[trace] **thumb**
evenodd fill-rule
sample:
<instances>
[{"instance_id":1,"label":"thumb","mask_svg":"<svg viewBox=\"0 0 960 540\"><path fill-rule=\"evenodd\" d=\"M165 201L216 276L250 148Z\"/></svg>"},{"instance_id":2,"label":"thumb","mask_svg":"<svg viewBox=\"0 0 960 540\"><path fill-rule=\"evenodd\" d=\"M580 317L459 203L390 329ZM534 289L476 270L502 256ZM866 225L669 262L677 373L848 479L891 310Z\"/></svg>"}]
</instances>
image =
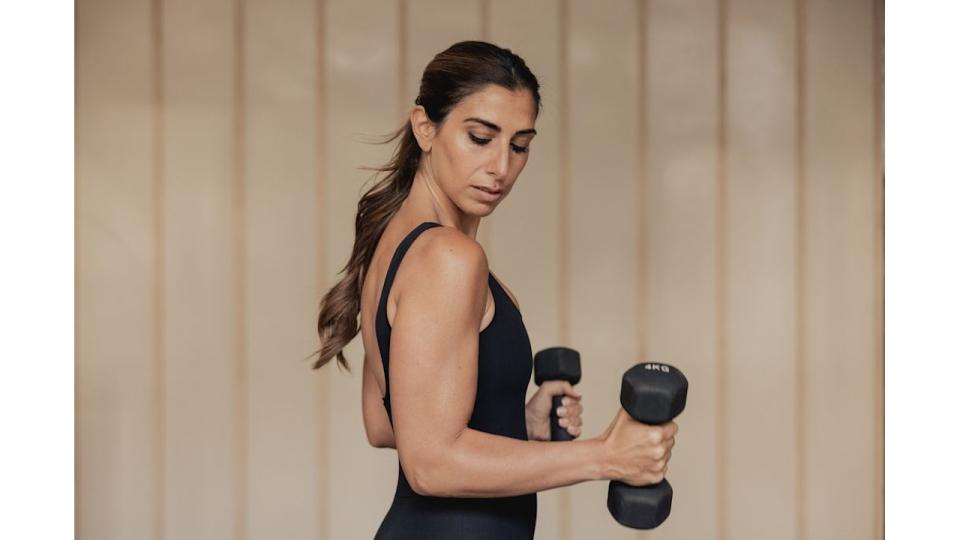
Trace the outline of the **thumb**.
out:
<instances>
[{"instance_id":1,"label":"thumb","mask_svg":"<svg viewBox=\"0 0 960 540\"><path fill-rule=\"evenodd\" d=\"M573 385L567 381L562 381L562 388L565 394L574 397L578 398L582 397L581 393L575 389Z\"/></svg>"}]
</instances>

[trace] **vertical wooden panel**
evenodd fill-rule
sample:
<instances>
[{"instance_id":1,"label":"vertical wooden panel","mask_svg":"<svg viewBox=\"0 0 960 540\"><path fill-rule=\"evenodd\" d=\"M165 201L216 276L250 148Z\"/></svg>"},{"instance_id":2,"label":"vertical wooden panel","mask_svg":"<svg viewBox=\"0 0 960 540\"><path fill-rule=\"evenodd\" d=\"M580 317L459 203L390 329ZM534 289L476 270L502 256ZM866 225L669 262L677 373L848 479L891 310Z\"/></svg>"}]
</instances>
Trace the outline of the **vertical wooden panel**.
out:
<instances>
[{"instance_id":1,"label":"vertical wooden panel","mask_svg":"<svg viewBox=\"0 0 960 540\"><path fill-rule=\"evenodd\" d=\"M568 240L566 264L569 270L569 343L561 343L581 351L584 375L580 390L592 406L584 408L583 421L592 431L606 428L619 406L619 387L623 372L638 361L635 334L637 330L637 262L635 250L637 244L636 145L637 31L634 1L613 1L600 4L570 2L568 42L569 66L569 154L570 180L567 212ZM590 482L571 486L567 538L632 538L634 532L617 524L606 508L607 482Z\"/></svg>"},{"instance_id":2,"label":"vertical wooden panel","mask_svg":"<svg viewBox=\"0 0 960 540\"><path fill-rule=\"evenodd\" d=\"M480 0L406 0L407 12L404 17L407 23L406 32L406 40L407 46L404 65L407 72L404 78L408 87L403 89L407 98L402 102L411 107L419 89L420 79L424 69L434 56L456 42L469 39L480 39L481 35L480 15L481 11Z\"/></svg>"},{"instance_id":3,"label":"vertical wooden panel","mask_svg":"<svg viewBox=\"0 0 960 540\"><path fill-rule=\"evenodd\" d=\"M150 3L98 0L77 5L76 124L76 223L77 256L76 305L76 401L77 537L83 539L152 539L155 498L153 474L157 452L154 424L153 336L155 327L152 290L154 267L151 186L152 155Z\"/></svg>"},{"instance_id":4,"label":"vertical wooden panel","mask_svg":"<svg viewBox=\"0 0 960 540\"><path fill-rule=\"evenodd\" d=\"M498 206L495 214L484 220L480 230L486 230L490 241L485 247L491 269L515 293L521 309L534 352L559 343L558 306L561 299L557 297L559 248L556 226L559 219L559 192L556 180L560 163L558 144L559 87L558 60L556 52L558 5L554 0L542 0L518 3L507 0L491 1L490 40L498 45L512 50L523 58L540 83L543 108L537 121L538 133L530 147L530 156L525 168L507 199ZM537 537L558 538L561 517L558 506L561 490L551 490L538 494ZM537 391L537 387L531 379L527 398ZM590 398L584 400L584 406L593 408ZM598 426L586 426L588 431L596 430Z\"/></svg>"},{"instance_id":5,"label":"vertical wooden panel","mask_svg":"<svg viewBox=\"0 0 960 540\"><path fill-rule=\"evenodd\" d=\"M238 533L235 517L242 509L235 495L238 489L236 423L236 333L236 270L234 95L235 16L231 1L197 2L170 0L164 6L166 88L166 151L164 167L167 173L166 272L168 286L166 295L167 407L167 535L172 538L232 538Z\"/></svg>"},{"instance_id":6,"label":"vertical wooden panel","mask_svg":"<svg viewBox=\"0 0 960 540\"><path fill-rule=\"evenodd\" d=\"M726 275L727 306L728 428L727 464L729 523L728 538L793 538L796 530L795 465L795 307L796 260L794 236L796 215L794 32L793 1L730 0L727 22L727 191L726 210L728 259Z\"/></svg>"},{"instance_id":7,"label":"vertical wooden panel","mask_svg":"<svg viewBox=\"0 0 960 540\"><path fill-rule=\"evenodd\" d=\"M718 498L718 469L726 466L717 453L724 441L718 438L718 387L717 261L717 98L718 87L716 2L703 0L650 1L648 15L647 130L646 197L643 212L647 230L645 263L649 360L673 364L683 371L691 384L686 409L677 421L680 427L668 477L675 490L671 517L649 536L659 538L718 538L724 494Z\"/></svg>"},{"instance_id":8,"label":"vertical wooden panel","mask_svg":"<svg viewBox=\"0 0 960 540\"><path fill-rule=\"evenodd\" d=\"M316 480L320 454L315 429L318 414L316 379L319 375L301 360L316 347L315 317L319 295L315 250L320 249L317 226L317 198L315 146L315 71L317 48L314 39L317 6L314 0L246 1L246 149L248 228L243 232L247 235L249 356L250 372L249 538L317 539L318 535L318 486Z\"/></svg>"},{"instance_id":9,"label":"vertical wooden panel","mask_svg":"<svg viewBox=\"0 0 960 540\"><path fill-rule=\"evenodd\" d=\"M872 36L872 1L862 0L841 3L812 0L807 3L807 99L805 221L807 294L807 386L808 454L807 505L809 509L808 538L867 538L875 536L874 513L876 423L872 421L877 407L876 362L874 260L876 247L874 221L876 198L872 140L874 136Z\"/></svg>"},{"instance_id":10,"label":"vertical wooden panel","mask_svg":"<svg viewBox=\"0 0 960 540\"><path fill-rule=\"evenodd\" d=\"M384 134L401 126L394 99L398 65L396 11L377 1L335 0L328 4L326 32L328 47L326 59L328 84L326 137L328 161L326 165L327 193L325 236L327 289L344 276L339 272L347 261L354 242L354 223L359 198L370 185L369 172L357 170L362 166L380 165L388 159L393 147L365 143L371 136ZM390 505L397 481L398 459L395 450L370 448L364 432L361 409L363 352L362 340L358 336L344 351L353 372L348 373L332 362L322 369L330 371L328 406L330 410L329 430L329 539L372 538Z\"/></svg>"}]
</instances>

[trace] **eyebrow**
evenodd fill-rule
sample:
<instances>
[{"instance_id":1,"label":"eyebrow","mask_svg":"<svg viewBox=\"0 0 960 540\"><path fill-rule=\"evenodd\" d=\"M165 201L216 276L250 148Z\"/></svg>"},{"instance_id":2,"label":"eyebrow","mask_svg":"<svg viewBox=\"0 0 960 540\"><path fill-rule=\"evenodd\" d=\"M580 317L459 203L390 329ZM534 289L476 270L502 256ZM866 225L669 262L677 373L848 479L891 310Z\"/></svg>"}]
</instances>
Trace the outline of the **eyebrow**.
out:
<instances>
[{"instance_id":1,"label":"eyebrow","mask_svg":"<svg viewBox=\"0 0 960 540\"><path fill-rule=\"evenodd\" d=\"M480 118L474 117L469 117L464 120L465 123L471 121L479 123L497 132L501 132L502 131L500 127L494 123ZM536 130L532 128L527 129L519 130L513 136L531 134L537 134Z\"/></svg>"}]
</instances>

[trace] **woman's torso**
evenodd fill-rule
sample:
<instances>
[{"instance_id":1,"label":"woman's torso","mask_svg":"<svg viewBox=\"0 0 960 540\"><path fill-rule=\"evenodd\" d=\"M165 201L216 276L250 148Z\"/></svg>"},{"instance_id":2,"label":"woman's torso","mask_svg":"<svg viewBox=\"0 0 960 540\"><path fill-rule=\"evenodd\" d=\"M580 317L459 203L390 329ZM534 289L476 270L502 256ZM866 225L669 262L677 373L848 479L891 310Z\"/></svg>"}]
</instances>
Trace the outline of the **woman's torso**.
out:
<instances>
[{"instance_id":1,"label":"woman's torso","mask_svg":"<svg viewBox=\"0 0 960 540\"><path fill-rule=\"evenodd\" d=\"M468 428L523 440L527 439L524 411L525 395L532 371L532 353L522 316L508 290L490 273L488 278L487 305L481 324L478 354L478 375L475 401ZM536 517L536 494L497 498L454 498L421 496L412 491L398 462L398 478L394 501L377 534L377 538L532 538ZM367 361L371 361L388 421L391 416L390 398L385 367L389 366L389 340L397 290L403 288L401 267L415 268L418 251L417 239L440 224L426 222L413 226L392 222L386 229L377 247L364 284L361 299L361 328Z\"/></svg>"}]
</instances>

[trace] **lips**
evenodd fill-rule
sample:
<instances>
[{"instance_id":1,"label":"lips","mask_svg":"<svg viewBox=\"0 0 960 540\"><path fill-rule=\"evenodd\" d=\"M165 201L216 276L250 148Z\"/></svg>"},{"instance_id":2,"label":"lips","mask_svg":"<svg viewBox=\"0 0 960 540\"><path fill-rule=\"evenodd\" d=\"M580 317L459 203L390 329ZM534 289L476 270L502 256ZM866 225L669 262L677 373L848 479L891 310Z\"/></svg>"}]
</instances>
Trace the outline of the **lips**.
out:
<instances>
[{"instance_id":1,"label":"lips","mask_svg":"<svg viewBox=\"0 0 960 540\"><path fill-rule=\"evenodd\" d=\"M471 186L478 190L477 196L481 201L485 202L492 203L498 200L502 195L502 190L495 191L491 189L478 186Z\"/></svg>"}]
</instances>

